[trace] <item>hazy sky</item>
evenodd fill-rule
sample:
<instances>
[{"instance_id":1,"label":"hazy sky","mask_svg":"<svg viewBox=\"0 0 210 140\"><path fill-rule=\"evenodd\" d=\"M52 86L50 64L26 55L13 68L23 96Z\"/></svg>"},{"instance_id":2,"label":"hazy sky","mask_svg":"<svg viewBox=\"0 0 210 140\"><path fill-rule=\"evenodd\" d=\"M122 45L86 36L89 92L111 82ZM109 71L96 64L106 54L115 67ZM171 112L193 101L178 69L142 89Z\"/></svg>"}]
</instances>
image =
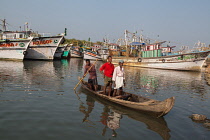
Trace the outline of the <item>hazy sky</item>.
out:
<instances>
[{"instance_id":1,"label":"hazy sky","mask_svg":"<svg viewBox=\"0 0 210 140\"><path fill-rule=\"evenodd\" d=\"M141 30L143 30L142 34L156 40L163 40L170 41L172 45L180 46L185 45L193 47L198 40L204 43L208 46L210 43L210 0L1 0L0 19L5 19L11 25L7 27L10 30L20 30L19 26L24 26L25 22L28 22L31 29L40 33L51 33L52 36L64 32L64 28L68 29L67 39L74 38L87 41L90 36L92 42L101 41L106 37L115 42L119 38L124 38L124 30L127 30L131 32L137 32L139 34Z\"/></svg>"}]
</instances>

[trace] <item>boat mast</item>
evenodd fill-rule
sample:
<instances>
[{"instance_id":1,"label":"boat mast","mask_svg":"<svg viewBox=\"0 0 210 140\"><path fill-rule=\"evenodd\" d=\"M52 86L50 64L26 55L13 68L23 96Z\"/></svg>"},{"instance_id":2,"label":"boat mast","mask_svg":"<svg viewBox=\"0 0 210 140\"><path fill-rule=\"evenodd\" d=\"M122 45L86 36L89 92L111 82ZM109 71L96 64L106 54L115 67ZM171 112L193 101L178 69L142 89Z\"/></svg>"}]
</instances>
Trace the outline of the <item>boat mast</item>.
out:
<instances>
[{"instance_id":1,"label":"boat mast","mask_svg":"<svg viewBox=\"0 0 210 140\"><path fill-rule=\"evenodd\" d=\"M2 31L6 31L6 19L2 20L3 19L0 19L2 22L1 26L2 24Z\"/></svg>"}]
</instances>

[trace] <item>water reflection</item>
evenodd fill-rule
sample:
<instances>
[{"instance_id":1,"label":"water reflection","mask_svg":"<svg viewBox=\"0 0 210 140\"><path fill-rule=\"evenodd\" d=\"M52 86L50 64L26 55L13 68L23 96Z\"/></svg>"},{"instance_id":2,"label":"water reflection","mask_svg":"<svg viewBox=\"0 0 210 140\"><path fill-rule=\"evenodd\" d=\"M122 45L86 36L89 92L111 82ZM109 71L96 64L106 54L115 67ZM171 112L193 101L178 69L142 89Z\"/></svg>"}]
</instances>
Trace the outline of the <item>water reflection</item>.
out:
<instances>
[{"instance_id":1,"label":"water reflection","mask_svg":"<svg viewBox=\"0 0 210 140\"><path fill-rule=\"evenodd\" d=\"M94 107L95 100L89 96L87 96L86 103L88 107L86 108L83 102L80 103L79 111L83 113L84 113L85 116L84 117L82 122L87 122L91 121L88 119L89 115L92 111Z\"/></svg>"},{"instance_id":2,"label":"water reflection","mask_svg":"<svg viewBox=\"0 0 210 140\"><path fill-rule=\"evenodd\" d=\"M191 89L196 93L202 96L207 93L207 91L204 87L205 85L201 82L202 80L202 73L200 72L190 72L178 71L164 70L148 69L133 67L125 67L126 73L127 85L124 90L132 90L138 92L139 91L151 94L153 95L158 93L158 90L166 89L169 87L171 87L176 90L186 90Z\"/></svg>"},{"instance_id":3,"label":"water reflection","mask_svg":"<svg viewBox=\"0 0 210 140\"><path fill-rule=\"evenodd\" d=\"M25 73L23 69L23 63L19 61L0 61L0 84L2 88L0 88L1 93L2 92L9 89L9 88L13 88L19 85L16 84L18 84L25 80ZM11 84L15 83L14 84L14 85Z\"/></svg>"},{"instance_id":4,"label":"water reflection","mask_svg":"<svg viewBox=\"0 0 210 140\"><path fill-rule=\"evenodd\" d=\"M104 106L102 112L100 116L100 121L104 126L102 132L103 137L106 134L107 128L111 129L113 138L114 137L118 137L116 136L118 135L116 130L120 131L120 127L127 127L125 126L121 126L119 122L123 121L123 116L125 116L125 115L134 120L144 123L147 127L148 129L153 131L157 133L165 140L169 140L170 138L170 133L169 135L170 130L168 127L166 122L163 117L159 118L157 118L143 114L140 113L130 109L114 104L99 98L95 96L93 96L87 91L81 88L80 87L79 92L86 94L86 103L87 107L84 106L84 103L81 103L79 108L80 112L84 113L84 117L82 121L84 122L85 121L90 123L91 125L94 124L94 123L90 121L91 120L87 118L91 115L90 114L95 106L95 101L102 104Z\"/></svg>"},{"instance_id":5,"label":"water reflection","mask_svg":"<svg viewBox=\"0 0 210 140\"><path fill-rule=\"evenodd\" d=\"M122 119L122 114L119 113L113 109L112 108L112 112L111 112L109 117L108 118L107 122L107 126L113 131L112 136L115 137L117 136L117 134L115 130L119 128L120 128L120 119Z\"/></svg>"},{"instance_id":6,"label":"water reflection","mask_svg":"<svg viewBox=\"0 0 210 140\"><path fill-rule=\"evenodd\" d=\"M204 77L205 77L206 82L210 87L210 64L209 67L206 68Z\"/></svg>"}]
</instances>

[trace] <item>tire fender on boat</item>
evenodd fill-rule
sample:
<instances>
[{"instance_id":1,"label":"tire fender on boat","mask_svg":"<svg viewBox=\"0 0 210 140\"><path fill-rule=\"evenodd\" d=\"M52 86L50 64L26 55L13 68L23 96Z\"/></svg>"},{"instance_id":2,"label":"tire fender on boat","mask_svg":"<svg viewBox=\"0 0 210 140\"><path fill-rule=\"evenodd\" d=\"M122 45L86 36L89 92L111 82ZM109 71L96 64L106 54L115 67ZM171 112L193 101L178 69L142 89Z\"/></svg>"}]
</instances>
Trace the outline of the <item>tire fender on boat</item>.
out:
<instances>
[{"instance_id":1,"label":"tire fender on boat","mask_svg":"<svg viewBox=\"0 0 210 140\"><path fill-rule=\"evenodd\" d=\"M23 51L23 55L26 55L27 53L27 51Z\"/></svg>"},{"instance_id":2,"label":"tire fender on boat","mask_svg":"<svg viewBox=\"0 0 210 140\"><path fill-rule=\"evenodd\" d=\"M162 59L162 62L165 63L165 59Z\"/></svg>"},{"instance_id":3,"label":"tire fender on boat","mask_svg":"<svg viewBox=\"0 0 210 140\"><path fill-rule=\"evenodd\" d=\"M140 58L138 58L138 62L142 62L142 59Z\"/></svg>"}]
</instances>

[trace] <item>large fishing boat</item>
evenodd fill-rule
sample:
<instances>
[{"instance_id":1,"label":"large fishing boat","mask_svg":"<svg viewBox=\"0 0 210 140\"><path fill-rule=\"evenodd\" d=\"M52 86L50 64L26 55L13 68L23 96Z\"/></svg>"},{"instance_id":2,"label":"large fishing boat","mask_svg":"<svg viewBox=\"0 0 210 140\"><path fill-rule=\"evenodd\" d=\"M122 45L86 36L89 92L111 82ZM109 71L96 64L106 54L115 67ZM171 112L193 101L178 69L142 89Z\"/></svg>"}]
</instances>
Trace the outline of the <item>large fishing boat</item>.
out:
<instances>
[{"instance_id":1,"label":"large fishing boat","mask_svg":"<svg viewBox=\"0 0 210 140\"><path fill-rule=\"evenodd\" d=\"M113 63L117 64L119 60L123 59L125 63L124 64L124 65L131 66L135 66L147 68L167 69L173 70L177 70L196 71L201 71L203 65L206 59L210 52L210 51L203 51L205 52L188 53L184 54L172 55L156 57L146 57L148 58L142 57L113 57Z\"/></svg>"},{"instance_id":2,"label":"large fishing boat","mask_svg":"<svg viewBox=\"0 0 210 140\"><path fill-rule=\"evenodd\" d=\"M19 39L7 40L9 39L4 40L0 40L0 59L15 60L23 60L25 54L30 42L31 42L32 38L28 39Z\"/></svg>"},{"instance_id":3,"label":"large fishing boat","mask_svg":"<svg viewBox=\"0 0 210 140\"><path fill-rule=\"evenodd\" d=\"M210 50L206 49L205 50L200 49L200 50L196 49L188 50L185 49L175 52L172 51L175 46L171 46L167 44L165 48L162 44L166 43L166 41L157 41L154 43L149 43L145 41L140 36L140 41L138 42L128 42L128 39L125 39L126 45L126 51L123 56L113 56L113 63L117 64L119 60L123 59L125 63L123 64L126 65L131 66L135 66L147 68L152 68L163 69L176 70L197 71L201 71L202 68L210 52ZM126 30L125 35L127 32Z\"/></svg>"},{"instance_id":4,"label":"large fishing boat","mask_svg":"<svg viewBox=\"0 0 210 140\"><path fill-rule=\"evenodd\" d=\"M51 36L49 37L37 37L33 38L32 42L30 43L28 48L26 52L25 59L29 59L46 60L52 60L54 59L54 55L56 50L60 43L64 40L64 36Z\"/></svg>"},{"instance_id":5,"label":"large fishing boat","mask_svg":"<svg viewBox=\"0 0 210 140\"><path fill-rule=\"evenodd\" d=\"M29 37L33 37L29 45L24 52L24 59L30 59L53 60L55 52L60 43L64 40L64 35L52 36L42 36L39 34L31 31L31 29L29 29L29 26L27 22L26 22L24 27L25 27L24 31L7 31L6 26L6 19L2 20L3 30L0 30L1 31L0 38L5 39L13 40L14 38L15 40L22 39L20 40L24 39L25 40L29 38Z\"/></svg>"}]
</instances>

